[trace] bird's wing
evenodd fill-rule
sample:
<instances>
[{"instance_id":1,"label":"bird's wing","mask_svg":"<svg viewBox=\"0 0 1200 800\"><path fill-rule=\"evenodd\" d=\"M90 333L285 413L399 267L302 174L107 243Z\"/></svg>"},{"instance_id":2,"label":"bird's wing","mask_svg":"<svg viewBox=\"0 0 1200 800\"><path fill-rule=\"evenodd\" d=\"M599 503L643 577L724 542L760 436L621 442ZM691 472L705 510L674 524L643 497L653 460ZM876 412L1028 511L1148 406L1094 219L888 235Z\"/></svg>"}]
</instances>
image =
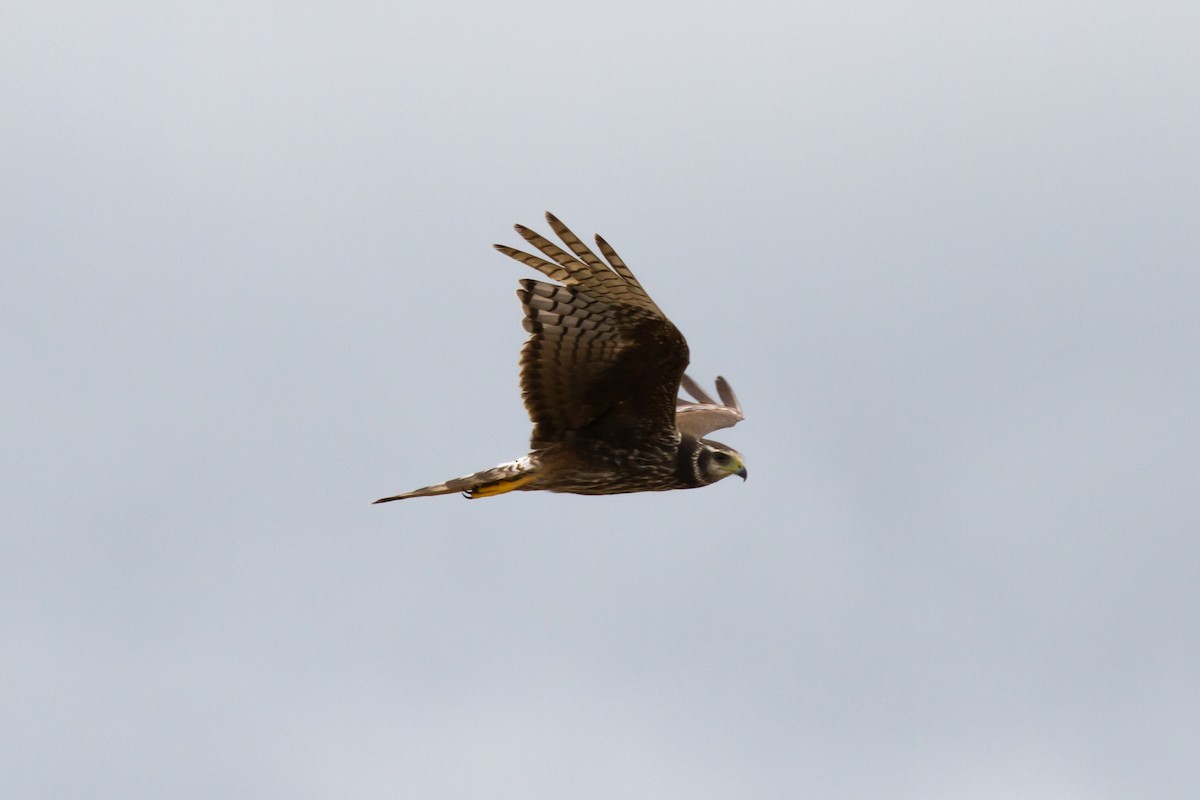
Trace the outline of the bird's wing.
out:
<instances>
[{"instance_id":1,"label":"bird's wing","mask_svg":"<svg viewBox=\"0 0 1200 800\"><path fill-rule=\"evenodd\" d=\"M681 380L681 388L694 398L694 402L683 398L677 398L676 425L680 432L701 438L714 430L731 427L744 419L742 409L729 383L722 377L718 376L716 380L717 393L720 399L719 404L693 380L685 374Z\"/></svg>"},{"instance_id":2,"label":"bird's wing","mask_svg":"<svg viewBox=\"0 0 1200 800\"><path fill-rule=\"evenodd\" d=\"M533 449L574 438L598 438L617 442L638 437L674 435L678 385L689 358L686 340L656 305L614 250L598 235L596 241L607 262L596 255L558 219L547 212L547 221L567 247L569 253L530 229L517 224L516 231L545 257L534 255L500 244L495 248L563 285L525 279L517 293L525 312L524 327L531 334L521 353L521 383L523 398L534 425Z\"/></svg>"}]
</instances>

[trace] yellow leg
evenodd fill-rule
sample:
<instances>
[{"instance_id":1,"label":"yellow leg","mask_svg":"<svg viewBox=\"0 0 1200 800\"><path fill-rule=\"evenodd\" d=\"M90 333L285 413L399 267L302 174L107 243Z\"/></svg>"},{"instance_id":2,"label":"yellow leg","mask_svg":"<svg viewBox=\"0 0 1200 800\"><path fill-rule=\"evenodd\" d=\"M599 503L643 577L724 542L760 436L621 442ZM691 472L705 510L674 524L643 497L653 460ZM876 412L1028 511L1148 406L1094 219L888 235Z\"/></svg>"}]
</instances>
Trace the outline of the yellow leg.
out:
<instances>
[{"instance_id":1,"label":"yellow leg","mask_svg":"<svg viewBox=\"0 0 1200 800\"><path fill-rule=\"evenodd\" d=\"M516 490L533 482L537 479L537 475L521 475L475 486L466 494L471 499L494 496Z\"/></svg>"}]
</instances>

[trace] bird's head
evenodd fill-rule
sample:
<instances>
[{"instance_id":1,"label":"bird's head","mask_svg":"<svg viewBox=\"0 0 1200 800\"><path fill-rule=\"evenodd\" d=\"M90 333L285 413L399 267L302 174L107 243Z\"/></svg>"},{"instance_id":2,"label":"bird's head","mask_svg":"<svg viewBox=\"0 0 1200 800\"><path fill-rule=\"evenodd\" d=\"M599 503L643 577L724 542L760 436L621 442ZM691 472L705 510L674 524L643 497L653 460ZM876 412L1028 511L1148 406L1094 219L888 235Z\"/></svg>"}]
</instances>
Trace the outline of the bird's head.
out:
<instances>
[{"instance_id":1,"label":"bird's head","mask_svg":"<svg viewBox=\"0 0 1200 800\"><path fill-rule=\"evenodd\" d=\"M696 463L697 476L703 484L713 483L735 474L745 480L747 476L747 472L742 455L729 446L708 439L700 439Z\"/></svg>"}]
</instances>

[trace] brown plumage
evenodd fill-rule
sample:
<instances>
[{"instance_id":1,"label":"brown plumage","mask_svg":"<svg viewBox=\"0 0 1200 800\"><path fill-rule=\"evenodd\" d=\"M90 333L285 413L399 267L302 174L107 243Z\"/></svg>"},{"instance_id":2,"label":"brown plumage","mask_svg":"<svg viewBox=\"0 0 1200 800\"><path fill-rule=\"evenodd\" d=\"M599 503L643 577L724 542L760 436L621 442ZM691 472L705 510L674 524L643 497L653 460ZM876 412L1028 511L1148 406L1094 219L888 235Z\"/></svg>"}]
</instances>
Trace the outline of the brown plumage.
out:
<instances>
[{"instance_id":1,"label":"brown plumage","mask_svg":"<svg viewBox=\"0 0 1200 800\"><path fill-rule=\"evenodd\" d=\"M718 379L719 405L684 375L689 356L686 340L649 296L609 244L595 236L604 261L549 212L545 218L570 253L523 225L515 230L542 255L535 255L500 244L496 249L562 285L524 278L517 293L525 313L523 324L530 335L520 354L522 399L534 425L530 453L515 462L374 502L461 492L471 499L517 490L543 490L584 494L610 494L698 487L734 474L747 476L740 454L724 445L700 438L710 431L741 421L741 409L725 379ZM681 381L697 403L677 399Z\"/></svg>"}]
</instances>

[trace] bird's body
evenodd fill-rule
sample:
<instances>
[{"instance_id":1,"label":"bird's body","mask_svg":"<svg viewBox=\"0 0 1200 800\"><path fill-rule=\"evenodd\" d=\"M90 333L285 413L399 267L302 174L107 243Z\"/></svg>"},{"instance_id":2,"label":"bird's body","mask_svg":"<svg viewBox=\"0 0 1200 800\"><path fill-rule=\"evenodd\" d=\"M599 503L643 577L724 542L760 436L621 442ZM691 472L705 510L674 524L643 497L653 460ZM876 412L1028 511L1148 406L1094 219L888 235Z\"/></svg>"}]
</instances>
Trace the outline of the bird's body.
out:
<instances>
[{"instance_id":1,"label":"bird's body","mask_svg":"<svg viewBox=\"0 0 1200 800\"><path fill-rule=\"evenodd\" d=\"M659 491L685 487L689 484L677 457L681 451L678 437L662 437L655 440L642 440L632 447L613 444L602 439L587 438L553 444L536 453L537 462L543 469L545 477L529 487L578 494L612 494L645 491Z\"/></svg>"},{"instance_id":2,"label":"bird's body","mask_svg":"<svg viewBox=\"0 0 1200 800\"><path fill-rule=\"evenodd\" d=\"M521 355L521 393L534 425L530 453L521 459L440 484L381 499L376 502L460 492L472 499L518 490L540 490L596 495L689 488L710 484L734 473L746 478L742 457L729 447L702 438L707 432L734 424L743 418L735 396L723 378L717 382L721 403L717 404L684 375L689 356L686 340L652 300L612 248L599 235L595 239L606 261L601 260L552 214L546 220L572 252L568 253L525 226L515 226L518 233L550 260L501 245L495 248L563 285L523 279L517 293L525 312L524 326L530 334ZM681 381L697 403L677 399Z\"/></svg>"}]
</instances>

